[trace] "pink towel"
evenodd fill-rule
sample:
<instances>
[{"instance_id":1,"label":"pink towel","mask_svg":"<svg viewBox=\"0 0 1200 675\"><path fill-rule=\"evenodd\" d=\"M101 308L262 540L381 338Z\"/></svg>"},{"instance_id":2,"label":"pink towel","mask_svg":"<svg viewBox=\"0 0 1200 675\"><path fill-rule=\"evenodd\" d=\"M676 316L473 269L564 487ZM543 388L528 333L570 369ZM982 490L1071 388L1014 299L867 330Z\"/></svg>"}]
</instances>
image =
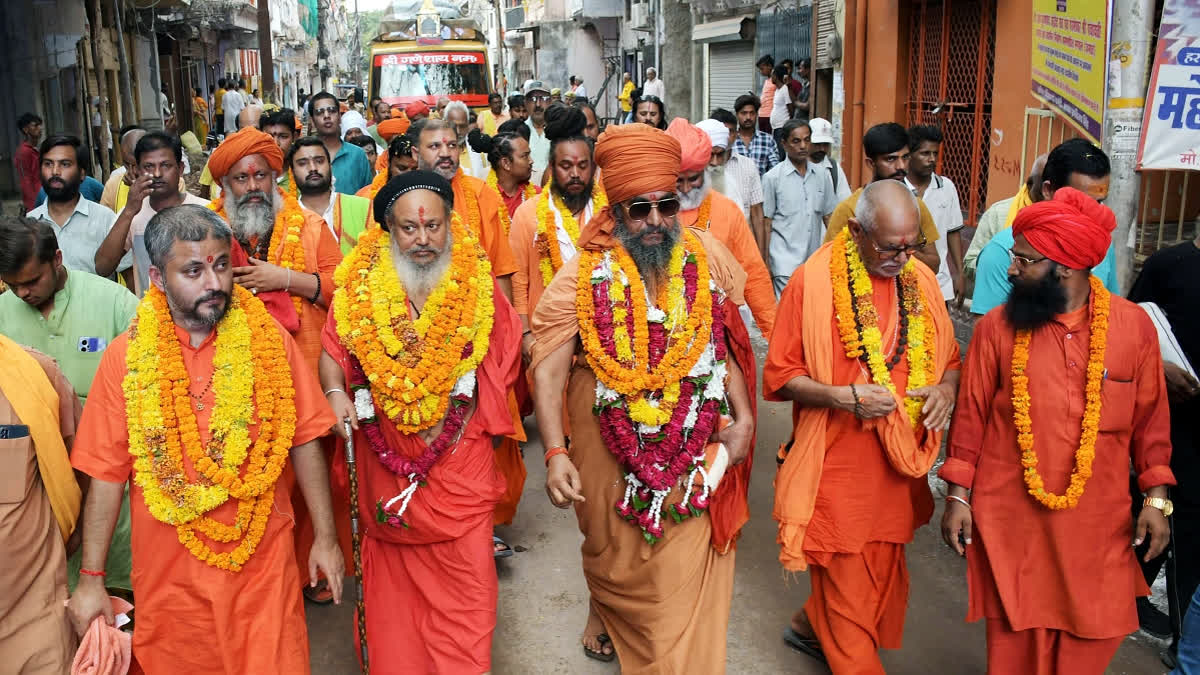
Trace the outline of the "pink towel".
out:
<instances>
[{"instance_id":1,"label":"pink towel","mask_svg":"<svg viewBox=\"0 0 1200 675\"><path fill-rule=\"evenodd\" d=\"M71 675L127 675L131 661L131 635L107 624L102 615L94 618L85 634L77 651L70 671ZM110 596L114 616L129 612L133 607L125 600Z\"/></svg>"}]
</instances>

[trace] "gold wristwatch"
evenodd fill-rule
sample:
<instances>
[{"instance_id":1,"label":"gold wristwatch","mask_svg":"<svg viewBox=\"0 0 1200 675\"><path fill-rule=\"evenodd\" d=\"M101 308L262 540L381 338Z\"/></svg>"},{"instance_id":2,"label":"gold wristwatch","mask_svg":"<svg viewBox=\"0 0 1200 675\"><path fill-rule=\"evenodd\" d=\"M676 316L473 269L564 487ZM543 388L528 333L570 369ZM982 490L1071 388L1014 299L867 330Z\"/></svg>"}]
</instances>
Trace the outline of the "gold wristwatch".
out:
<instances>
[{"instance_id":1,"label":"gold wristwatch","mask_svg":"<svg viewBox=\"0 0 1200 675\"><path fill-rule=\"evenodd\" d=\"M1172 502L1170 499L1158 497L1146 497L1143 503L1143 507L1148 506L1156 508L1162 511L1165 517L1170 517L1173 513L1174 508Z\"/></svg>"}]
</instances>

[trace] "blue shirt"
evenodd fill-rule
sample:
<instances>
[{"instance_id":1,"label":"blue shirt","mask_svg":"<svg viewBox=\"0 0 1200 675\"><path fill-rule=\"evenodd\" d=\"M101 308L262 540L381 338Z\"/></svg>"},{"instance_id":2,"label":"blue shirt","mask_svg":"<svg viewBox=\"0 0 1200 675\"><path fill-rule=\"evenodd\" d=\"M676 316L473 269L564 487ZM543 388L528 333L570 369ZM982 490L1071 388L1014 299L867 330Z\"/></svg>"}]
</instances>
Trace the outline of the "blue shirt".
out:
<instances>
[{"instance_id":1,"label":"blue shirt","mask_svg":"<svg viewBox=\"0 0 1200 675\"><path fill-rule=\"evenodd\" d=\"M748 147L737 133L734 134L733 152L748 157L754 160L761 176L781 161L778 151L778 147L773 137L769 134L756 130L751 142Z\"/></svg>"},{"instance_id":2,"label":"blue shirt","mask_svg":"<svg viewBox=\"0 0 1200 675\"><path fill-rule=\"evenodd\" d=\"M364 150L357 146L343 141L341 147L331 162L334 190L340 193L354 195L357 191L371 183L374 177L374 172Z\"/></svg>"},{"instance_id":3,"label":"blue shirt","mask_svg":"<svg viewBox=\"0 0 1200 675\"><path fill-rule=\"evenodd\" d=\"M99 203L103 193L104 185L96 179L90 176L85 176L80 186L80 193L86 199L93 202ZM47 197L44 188L40 189L36 199L35 206L41 206L45 201Z\"/></svg>"},{"instance_id":4,"label":"blue shirt","mask_svg":"<svg viewBox=\"0 0 1200 675\"><path fill-rule=\"evenodd\" d=\"M1006 302L1012 286L1007 273L1011 263L1009 253L1014 243L1014 236L1011 228L1006 228L996 233L979 255L977 265L975 286L971 309L972 313L981 315ZM1110 292L1119 293L1115 262L1115 244L1111 244L1103 261L1092 270L1093 274L1099 278Z\"/></svg>"}]
</instances>

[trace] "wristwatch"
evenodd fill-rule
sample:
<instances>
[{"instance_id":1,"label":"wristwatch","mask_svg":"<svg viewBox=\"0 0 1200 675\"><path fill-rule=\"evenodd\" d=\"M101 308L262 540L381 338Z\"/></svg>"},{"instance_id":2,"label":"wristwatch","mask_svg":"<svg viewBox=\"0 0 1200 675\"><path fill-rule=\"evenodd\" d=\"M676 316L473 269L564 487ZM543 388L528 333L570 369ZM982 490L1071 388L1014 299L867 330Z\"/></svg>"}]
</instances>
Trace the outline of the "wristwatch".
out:
<instances>
[{"instance_id":1,"label":"wristwatch","mask_svg":"<svg viewBox=\"0 0 1200 675\"><path fill-rule=\"evenodd\" d=\"M1162 511L1164 516L1169 517L1173 514L1174 509L1172 501L1170 499L1158 497L1146 497L1143 503L1143 507L1148 506L1156 508Z\"/></svg>"}]
</instances>

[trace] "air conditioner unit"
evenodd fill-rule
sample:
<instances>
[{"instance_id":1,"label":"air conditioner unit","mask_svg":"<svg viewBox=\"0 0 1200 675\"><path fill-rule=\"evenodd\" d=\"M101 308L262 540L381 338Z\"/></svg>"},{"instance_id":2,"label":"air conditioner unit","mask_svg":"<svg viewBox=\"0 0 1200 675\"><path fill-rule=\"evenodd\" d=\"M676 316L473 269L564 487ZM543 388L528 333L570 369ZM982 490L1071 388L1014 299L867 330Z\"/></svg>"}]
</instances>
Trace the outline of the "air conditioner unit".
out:
<instances>
[{"instance_id":1,"label":"air conditioner unit","mask_svg":"<svg viewBox=\"0 0 1200 675\"><path fill-rule=\"evenodd\" d=\"M633 29L651 30L651 25L649 8L650 4L646 2L631 4L631 13L630 24Z\"/></svg>"}]
</instances>

